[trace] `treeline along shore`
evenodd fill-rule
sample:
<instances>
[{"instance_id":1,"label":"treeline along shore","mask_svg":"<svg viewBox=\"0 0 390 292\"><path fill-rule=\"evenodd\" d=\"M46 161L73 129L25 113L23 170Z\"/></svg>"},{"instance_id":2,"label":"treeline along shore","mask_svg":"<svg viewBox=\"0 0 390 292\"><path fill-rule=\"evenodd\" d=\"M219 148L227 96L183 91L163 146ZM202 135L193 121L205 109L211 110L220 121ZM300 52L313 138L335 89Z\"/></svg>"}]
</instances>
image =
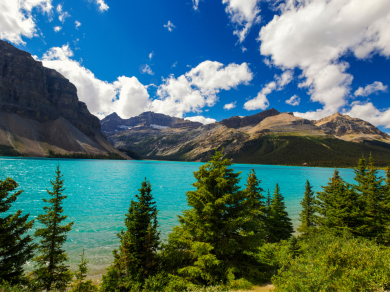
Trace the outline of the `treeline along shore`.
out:
<instances>
[{"instance_id":1,"label":"treeline along shore","mask_svg":"<svg viewBox=\"0 0 390 292\"><path fill-rule=\"evenodd\" d=\"M257 285L272 282L277 291L389 291L390 284L390 168L386 170L384 178L380 177L372 157L360 159L355 169L355 184L345 183L337 170L322 191L315 194L308 179L302 194L302 210L299 217L300 224L296 234L286 209L282 191L277 183L273 191L261 189L261 182L253 169L248 175L243 190L239 185L241 172L235 172L229 159L223 159L223 153L216 151L210 161L194 172L194 190L186 193L189 208L178 217L179 224L173 228L166 242L161 242L158 221L158 208L153 197L152 186L146 178L143 182L124 219L124 229L118 234L119 246L113 253L113 260L98 286L86 279L88 272L88 255L82 252L77 271L71 271L67 263L68 258L63 246L74 222L65 223L67 216L62 203L66 199L64 178L58 165L55 174L42 213L36 220L29 220L29 214L23 214L20 210L11 214L9 210L22 191L16 191L18 184L11 177L0 182L0 292L37 291L126 291L130 292L163 291L196 291L211 292L249 290ZM33 269L28 274L24 269L26 262L31 262ZM38 222L38 226L32 236L27 233Z\"/></svg>"}]
</instances>

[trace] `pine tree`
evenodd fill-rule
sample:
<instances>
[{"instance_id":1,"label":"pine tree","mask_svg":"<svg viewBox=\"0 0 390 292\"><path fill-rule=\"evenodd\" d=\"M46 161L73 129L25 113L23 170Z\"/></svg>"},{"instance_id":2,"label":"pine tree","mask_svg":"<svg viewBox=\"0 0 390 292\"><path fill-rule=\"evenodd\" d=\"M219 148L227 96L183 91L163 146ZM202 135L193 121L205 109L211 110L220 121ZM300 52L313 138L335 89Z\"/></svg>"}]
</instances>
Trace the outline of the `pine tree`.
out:
<instances>
[{"instance_id":1,"label":"pine tree","mask_svg":"<svg viewBox=\"0 0 390 292\"><path fill-rule=\"evenodd\" d=\"M59 165L58 165L55 172L55 180L51 182L53 189L52 191L47 189L48 194L51 196L51 200L43 199L44 203L49 203L49 206L44 207L45 214L39 215L37 220L44 226L35 230L35 236L40 238L38 248L38 255L33 259L36 264L36 268L32 273L37 289L45 289L47 292L53 289L57 290L64 291L72 278L72 274L68 266L65 264L68 259L63 246L67 238L67 234L72 228L73 222L63 225L60 224L68 218L63 213L62 201L68 197L62 194L65 189Z\"/></svg>"},{"instance_id":2,"label":"pine tree","mask_svg":"<svg viewBox=\"0 0 390 292\"><path fill-rule=\"evenodd\" d=\"M13 179L8 178L4 181L0 181L0 248L0 280L15 284L23 283L23 265L33 257L33 251L35 246L32 242L32 237L25 234L33 227L34 220L27 222L29 214L22 216L22 211L18 210L13 214L6 215L12 205L23 191L20 190L10 195L11 192L14 192L18 185Z\"/></svg>"},{"instance_id":3,"label":"pine tree","mask_svg":"<svg viewBox=\"0 0 390 292\"><path fill-rule=\"evenodd\" d=\"M126 216L125 221L126 230L122 230L118 235L121 244L119 251L114 251L115 262L108 271L107 275L103 276L103 282L102 286L105 291L136 291L141 290L146 280L151 277L157 274L160 263L160 259L158 253L160 243L158 227L156 203L153 200L152 191L150 183L145 179L140 190L140 194L135 196L139 201L131 201L129 212Z\"/></svg>"},{"instance_id":4,"label":"pine tree","mask_svg":"<svg viewBox=\"0 0 390 292\"><path fill-rule=\"evenodd\" d=\"M390 168L389 165L386 169L385 174L384 196L381 206L384 212L385 217L384 218L387 223L387 227L382 239L382 242L388 245L390 244Z\"/></svg>"},{"instance_id":5,"label":"pine tree","mask_svg":"<svg viewBox=\"0 0 390 292\"><path fill-rule=\"evenodd\" d=\"M387 230L389 224L388 217L389 210L387 206L386 184L383 186L384 179L378 176L378 171L374 165L373 157L370 154L368 166L366 163L364 158L360 160L358 166L355 170L355 180L357 183L354 187L360 195L360 200L362 203L363 215L362 213L363 223L360 234L365 237L371 238L375 238L380 241L382 241L383 237Z\"/></svg>"},{"instance_id":6,"label":"pine tree","mask_svg":"<svg viewBox=\"0 0 390 292\"><path fill-rule=\"evenodd\" d=\"M298 227L298 231L303 235L307 235L311 233L315 227L316 226L315 221L315 196L311 186L308 180L306 182L304 199L301 201L302 209L302 210L299 216L299 221L301 221L301 225Z\"/></svg>"},{"instance_id":7,"label":"pine tree","mask_svg":"<svg viewBox=\"0 0 390 292\"><path fill-rule=\"evenodd\" d=\"M264 218L265 232L265 237L267 242L271 241L270 240L270 237L272 225L271 218L271 197L269 189L267 191L267 196L265 206L265 210L264 214L265 214Z\"/></svg>"},{"instance_id":8,"label":"pine tree","mask_svg":"<svg viewBox=\"0 0 390 292\"><path fill-rule=\"evenodd\" d=\"M359 235L361 227L361 215L358 195L354 189L349 184L345 183L339 175L338 169L336 169L333 176L327 186L322 187L323 191L317 193L316 210L319 216L316 216L316 223L322 230L329 230L337 234L341 234L345 229L355 235Z\"/></svg>"},{"instance_id":9,"label":"pine tree","mask_svg":"<svg viewBox=\"0 0 390 292\"><path fill-rule=\"evenodd\" d=\"M239 181L240 172L236 173L229 167L233 164L227 159L222 159L223 153L216 151L210 162L200 167L194 174L196 181L193 185L196 190L187 192L187 202L191 209L183 211L183 215L179 217L180 225L175 227L170 235L168 244L165 248L164 256L171 260L170 269L174 271L175 277L181 277L182 282L190 282L197 285L212 285L230 282L239 277L248 277L252 273L258 273L257 263L254 254L262 243L265 233L260 232L262 224L260 217L261 211L259 207L259 189L256 185L254 174L250 175L247 190L240 190ZM258 191L250 193L249 189Z\"/></svg>"},{"instance_id":10,"label":"pine tree","mask_svg":"<svg viewBox=\"0 0 390 292\"><path fill-rule=\"evenodd\" d=\"M285 207L284 198L280 192L280 189L277 183L276 185L274 194L272 198L270 212L270 216L269 225L270 229L269 240L271 242L277 242L281 240L286 240L290 238L294 231L292 223L289 217Z\"/></svg>"},{"instance_id":11,"label":"pine tree","mask_svg":"<svg viewBox=\"0 0 390 292\"><path fill-rule=\"evenodd\" d=\"M74 285L71 290L71 292L87 292L98 291L98 287L92 284L92 280L85 281L86 277L87 277L88 267L87 268L88 262L84 256L84 248L83 251L82 255L80 255L81 259L78 270L75 274L76 280L74 281Z\"/></svg>"},{"instance_id":12,"label":"pine tree","mask_svg":"<svg viewBox=\"0 0 390 292\"><path fill-rule=\"evenodd\" d=\"M259 213L259 218L263 223L260 232L264 232L265 225L266 207L265 197L261 194L265 191L259 186L262 180L258 180L254 169L252 169L249 173L247 179L245 192L246 190L248 198L250 198L253 204L252 208L255 209L257 208L260 212Z\"/></svg>"}]
</instances>

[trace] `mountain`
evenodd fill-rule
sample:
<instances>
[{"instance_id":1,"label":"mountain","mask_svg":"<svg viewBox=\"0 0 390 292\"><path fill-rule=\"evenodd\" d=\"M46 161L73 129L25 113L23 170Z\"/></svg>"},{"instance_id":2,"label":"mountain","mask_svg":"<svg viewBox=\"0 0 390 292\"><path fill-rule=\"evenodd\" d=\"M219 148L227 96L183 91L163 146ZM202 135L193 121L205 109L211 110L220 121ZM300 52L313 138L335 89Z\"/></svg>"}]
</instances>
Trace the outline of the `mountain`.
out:
<instances>
[{"instance_id":1,"label":"mountain","mask_svg":"<svg viewBox=\"0 0 390 292\"><path fill-rule=\"evenodd\" d=\"M18 155L43 157L48 155L50 151L61 154L81 153L95 155L116 155L122 158L128 157L115 149L101 132L101 126L98 118L92 115L85 104L78 100L76 87L60 74L54 70L43 67L41 62L34 60L30 54L16 48L7 42L0 40L0 155Z\"/></svg>"},{"instance_id":2,"label":"mountain","mask_svg":"<svg viewBox=\"0 0 390 292\"><path fill-rule=\"evenodd\" d=\"M233 117L214 124L204 125L194 128L189 127L185 128L165 127L156 128L150 127L141 127L117 128L115 132L105 132L108 136L109 141L118 147L134 151L146 159L156 159L186 161L207 161L216 149L224 150L224 155L236 163L299 165L306 163L312 166L355 166L358 159L371 153L376 159L378 166L390 165L390 141L389 136L363 120L350 118L349 116L337 114L318 121L312 121L295 116L291 113L280 113L273 108L247 117ZM358 137L362 139L346 139L346 135Z\"/></svg>"},{"instance_id":3,"label":"mountain","mask_svg":"<svg viewBox=\"0 0 390 292\"><path fill-rule=\"evenodd\" d=\"M194 122L180 118L172 117L163 114L151 112L145 112L136 117L125 119L120 118L116 113L113 113L104 118L101 122L102 130L105 132L115 132L132 128L137 127L161 129L166 128L180 128L193 129L202 126L202 124L198 122Z\"/></svg>"}]
</instances>

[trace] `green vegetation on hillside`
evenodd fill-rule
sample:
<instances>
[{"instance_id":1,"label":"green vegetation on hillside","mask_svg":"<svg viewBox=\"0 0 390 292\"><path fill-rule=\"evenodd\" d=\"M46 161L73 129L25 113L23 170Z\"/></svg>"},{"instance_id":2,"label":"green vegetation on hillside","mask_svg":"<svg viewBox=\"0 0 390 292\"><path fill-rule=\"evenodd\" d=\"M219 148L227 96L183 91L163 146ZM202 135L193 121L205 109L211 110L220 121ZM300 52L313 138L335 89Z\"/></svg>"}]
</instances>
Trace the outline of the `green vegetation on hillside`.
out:
<instances>
[{"instance_id":1,"label":"green vegetation on hillside","mask_svg":"<svg viewBox=\"0 0 390 292\"><path fill-rule=\"evenodd\" d=\"M51 158L62 158L81 159L89 159L118 160L125 160L125 158L124 158L118 154L114 153L102 154L93 155L95 154L78 153L74 153L64 154L56 153L50 149L49 149L48 153L48 157Z\"/></svg>"},{"instance_id":2,"label":"green vegetation on hillside","mask_svg":"<svg viewBox=\"0 0 390 292\"><path fill-rule=\"evenodd\" d=\"M386 168L386 178L380 178L371 155L367 164L365 159L360 159L355 170L355 184L348 184L340 176L337 170L324 189L315 196L307 180L302 202L301 223L298 229L303 233L297 237L292 236L293 230L280 188L276 185L273 197L268 193L267 198L254 171L249 172L245 188L239 188L240 172L235 172L229 159L224 159L221 152L216 151L209 163L202 165L195 173L195 189L186 193L189 208L179 216L179 225L174 227L165 244L160 243L157 218L158 209L153 198L151 184L145 179L125 218L125 229L118 234L120 241L119 250L114 250L113 263L104 276L99 291L141 292L158 291L217 292L249 289L256 284L272 281L278 291L292 292L331 291L389 291L390 284L390 168ZM86 280L87 262L83 253L73 286L69 286L72 275L66 265L67 255L62 247L72 223L60 224L65 218L61 204L65 197L59 166L56 172L56 180L52 182L53 191L48 191L53 198L45 201L51 205L44 208L45 214L37 217L43 227L36 229L35 236L41 237L33 273L24 277L20 265L18 277L25 279L23 288L5 276L10 267L2 264L17 259L18 254L3 254L2 250L11 250L15 241L2 239L0 253L0 291L66 291L97 291L98 287ZM6 199L9 192L14 190L15 183L8 189L1 183L0 199ZM3 213L8 209L0 208L1 228L11 223ZM15 242L27 239L24 226ZM17 192L1 205L10 206L18 194Z\"/></svg>"},{"instance_id":3,"label":"green vegetation on hillside","mask_svg":"<svg viewBox=\"0 0 390 292\"><path fill-rule=\"evenodd\" d=\"M227 153L225 157L231 159L236 163L264 164L295 165L299 166L306 162L310 166L339 167L353 167L363 155L367 157L371 154L377 158L377 166L384 167L390 164L390 149L389 144L381 142L367 141L360 143L349 142L332 138L324 138L313 136L282 136L268 135L270 136L261 137L257 139L245 142L243 148L237 153Z\"/></svg>"},{"instance_id":4,"label":"green vegetation on hillside","mask_svg":"<svg viewBox=\"0 0 390 292\"><path fill-rule=\"evenodd\" d=\"M0 145L0 156L11 156L15 157L20 156L24 156L24 155L15 150L13 147L4 145Z\"/></svg>"}]
</instances>

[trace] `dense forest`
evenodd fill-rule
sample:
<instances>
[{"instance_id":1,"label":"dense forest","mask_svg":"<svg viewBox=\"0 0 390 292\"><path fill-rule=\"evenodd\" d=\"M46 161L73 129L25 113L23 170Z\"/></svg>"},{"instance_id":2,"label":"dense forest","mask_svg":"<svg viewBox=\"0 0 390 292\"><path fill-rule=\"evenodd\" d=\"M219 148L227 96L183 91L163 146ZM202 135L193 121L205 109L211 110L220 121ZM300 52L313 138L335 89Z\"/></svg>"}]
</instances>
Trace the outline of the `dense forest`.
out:
<instances>
[{"instance_id":1,"label":"dense forest","mask_svg":"<svg viewBox=\"0 0 390 292\"><path fill-rule=\"evenodd\" d=\"M87 254L81 253L78 271L71 271L67 263L67 256L63 246L74 222L64 223L67 217L62 206L66 196L64 192L64 179L58 165L42 214L35 220L40 223L33 236L26 235L36 222L20 210L13 214L7 212L23 191L16 191L18 185L11 177L0 182L0 278L2 282L0 291L133 291L191 291L215 292L241 290L250 290L253 286L272 281L278 291L387 291L390 287L390 169L387 167L385 178L380 177L372 157L360 159L355 169L355 184L348 184L340 176L337 170L322 191L315 194L308 180L302 194L300 223L296 237L284 201L283 192L277 183L273 192L263 190L254 170L249 172L244 189L239 187L240 173L233 170L231 159L223 159L223 153L216 151L210 161L194 172L194 190L186 193L189 208L178 217L179 224L173 228L166 243L162 243L158 227L158 207L154 201L152 187L146 178L142 183L139 192L131 202L124 220L124 229L118 234L119 242L118 249L113 251L113 261L98 287L86 279L88 268ZM27 274L24 270L25 261L33 261L33 271Z\"/></svg>"}]
</instances>

